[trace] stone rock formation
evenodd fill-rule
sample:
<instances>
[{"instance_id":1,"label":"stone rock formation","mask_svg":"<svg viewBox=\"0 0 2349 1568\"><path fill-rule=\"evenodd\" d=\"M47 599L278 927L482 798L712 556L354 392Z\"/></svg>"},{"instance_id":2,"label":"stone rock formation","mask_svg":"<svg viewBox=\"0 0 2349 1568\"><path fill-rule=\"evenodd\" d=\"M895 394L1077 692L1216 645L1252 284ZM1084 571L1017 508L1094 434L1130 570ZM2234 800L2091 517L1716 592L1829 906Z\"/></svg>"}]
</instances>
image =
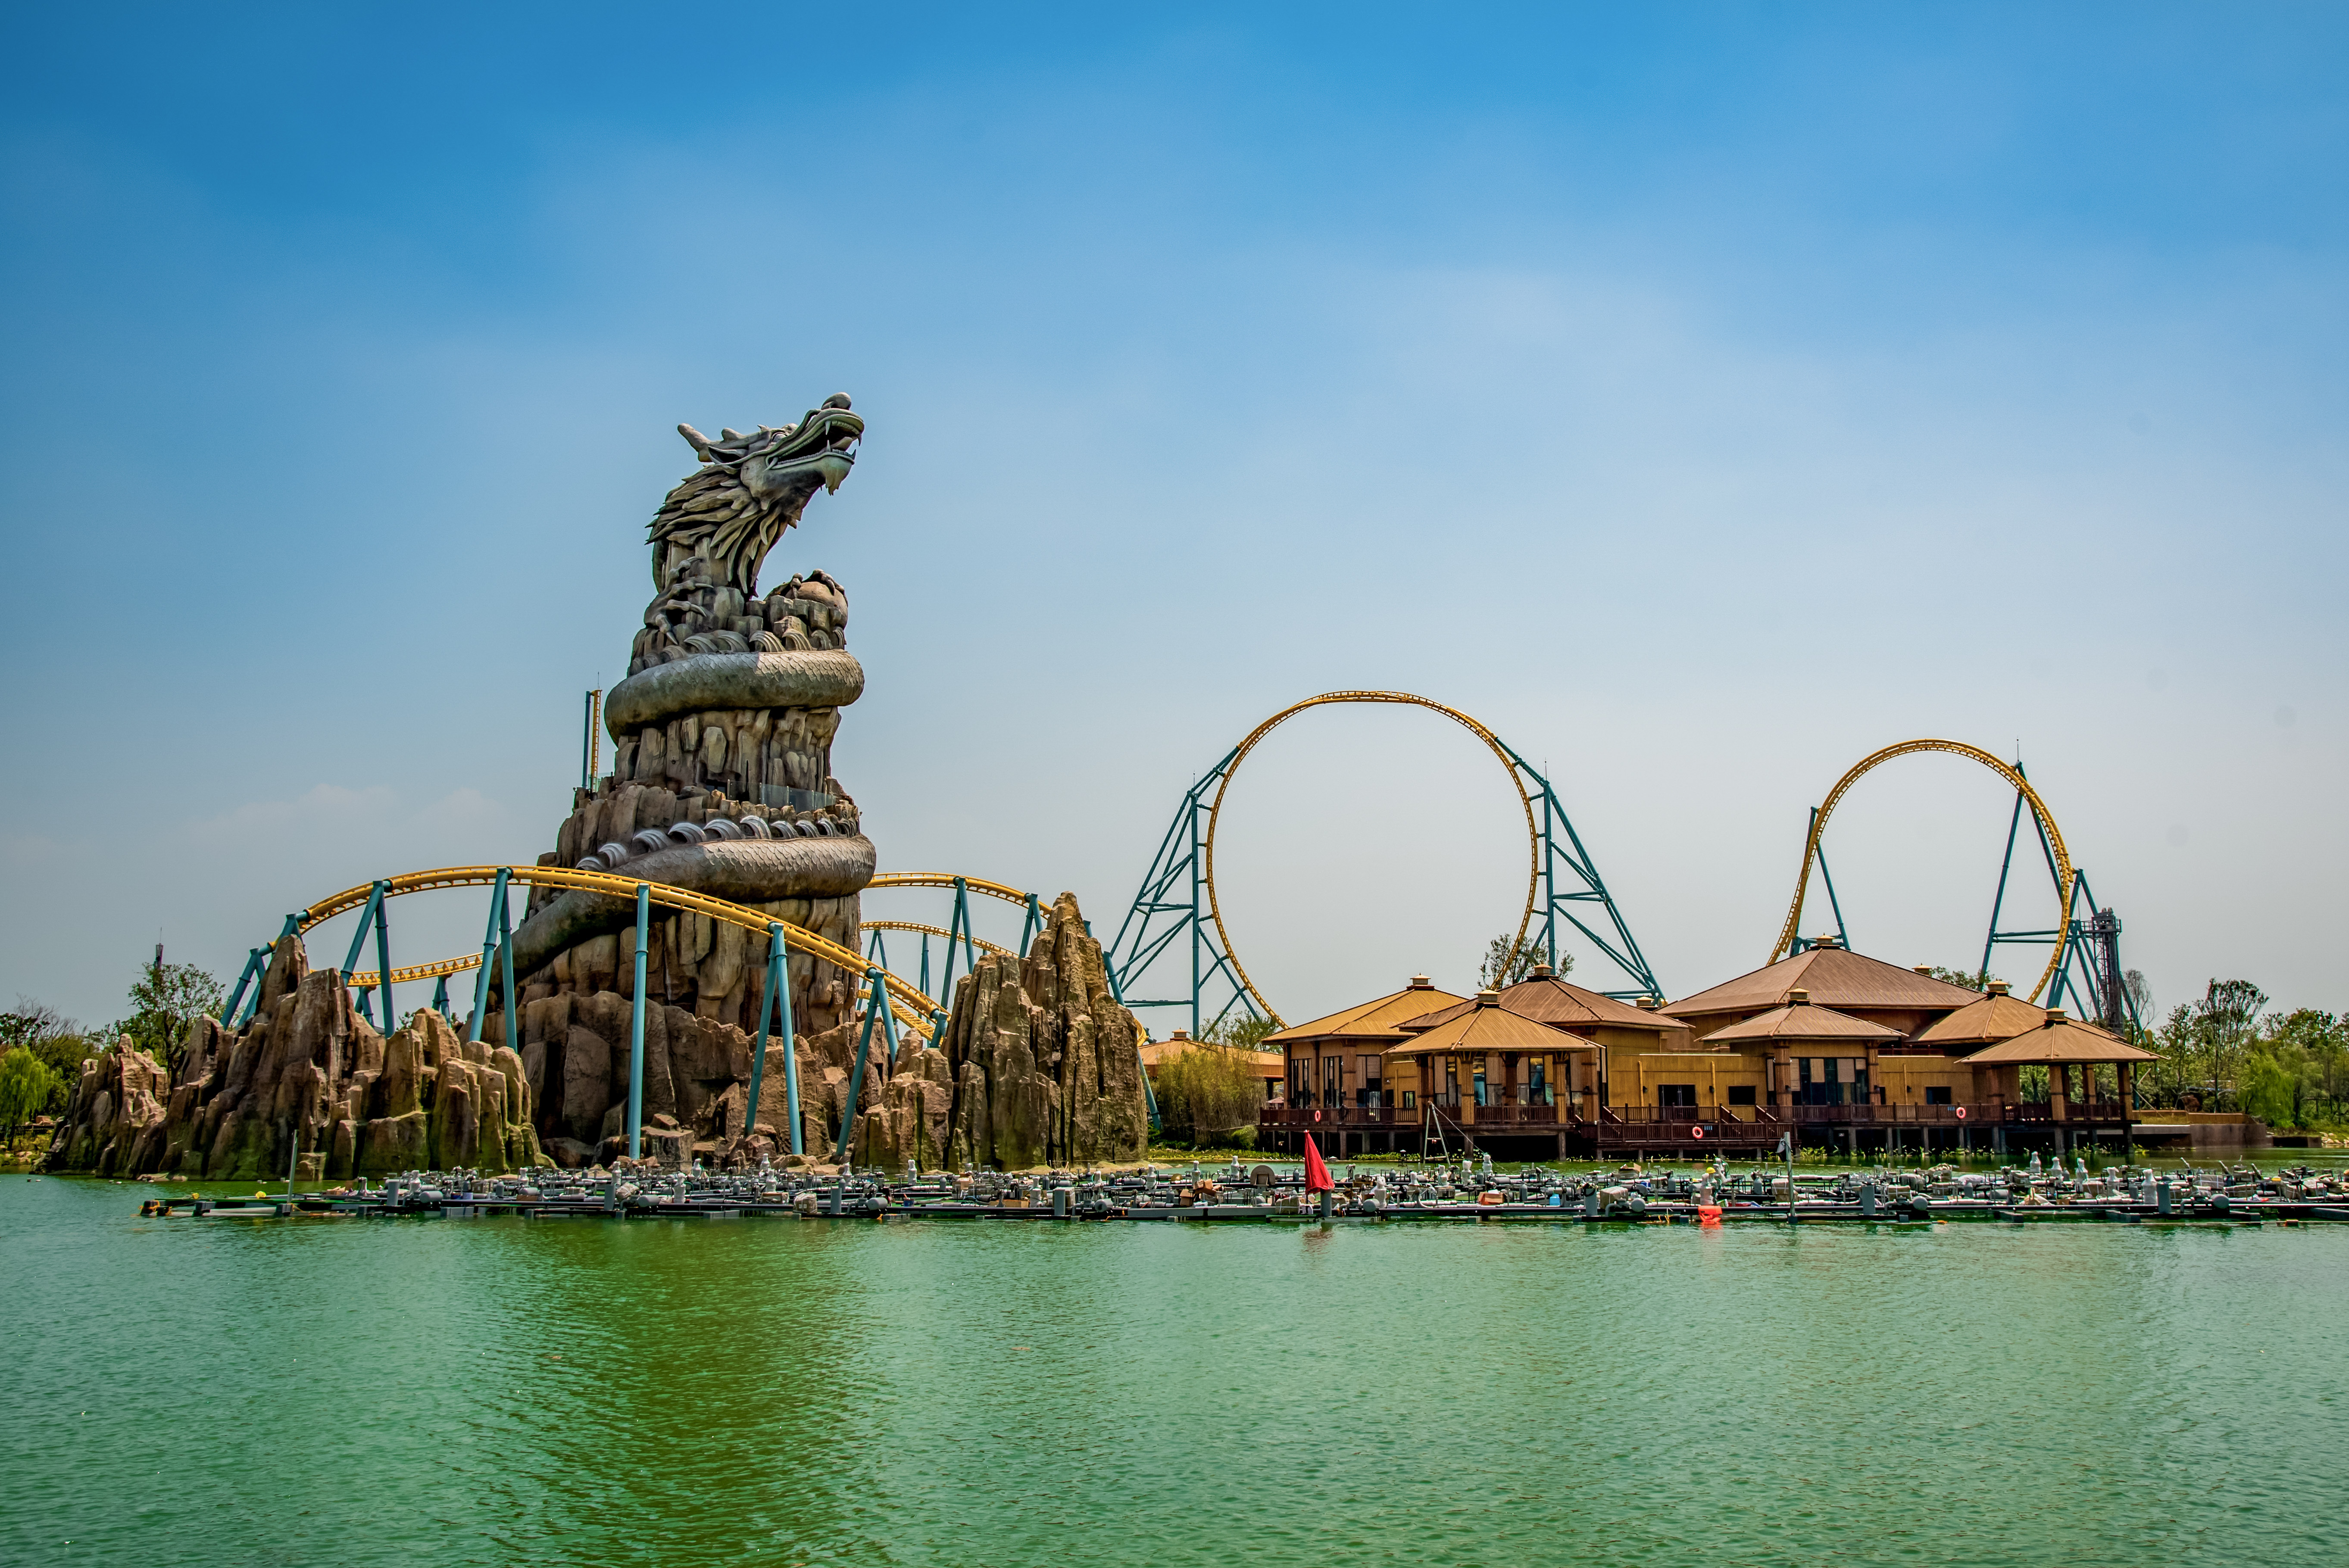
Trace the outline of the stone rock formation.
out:
<instances>
[{"instance_id":1,"label":"stone rock formation","mask_svg":"<svg viewBox=\"0 0 2349 1568\"><path fill-rule=\"evenodd\" d=\"M834 491L851 470L864 423L838 396L793 426L709 439L681 427L703 465L671 490L650 526L655 594L604 716L615 748L611 771L580 791L540 862L703 892L858 948L861 892L874 874L874 849L833 770L832 742L864 677L846 645L847 593L820 570L758 595L761 561L820 488ZM505 1016L502 977L492 974L478 1045L428 1009L385 1038L355 1011L342 974L310 970L298 938L280 943L250 1022L233 1033L207 1019L192 1034L176 1084L149 1057L119 1048L88 1067L51 1157L54 1167L227 1179L282 1177L298 1142L305 1176L331 1178L440 1166L506 1171L548 1159L579 1167L624 1152L637 955L633 899L536 887L512 939L516 1018ZM863 1067L852 1155L860 1164L1029 1164L1138 1160L1147 1121L1132 1016L1117 1006L1072 897L1064 894L1026 960L988 958L957 991L948 1041L935 1048L905 1038L895 1061L876 1038ZM790 1150L782 1043L771 1042L757 1108L748 1104L752 1051L765 997L770 936L695 913L657 910L647 927L642 1098L646 1154L749 1162ZM829 1161L846 1117L860 1036L857 972L795 953L787 961L807 1157Z\"/></svg>"},{"instance_id":2,"label":"stone rock formation","mask_svg":"<svg viewBox=\"0 0 2349 1568\"><path fill-rule=\"evenodd\" d=\"M156 1172L212 1181L283 1179L291 1161L301 1180L327 1180L438 1166L500 1172L533 1167L543 1159L533 1128L533 1095L521 1057L512 1050L463 1040L438 1013L421 1009L387 1040L357 1011L339 971L311 971L298 937L279 943L250 1021L233 1033L209 1017L190 1026L176 1078L127 1040L86 1062L47 1157L50 1168L121 1176Z\"/></svg>"},{"instance_id":3,"label":"stone rock formation","mask_svg":"<svg viewBox=\"0 0 2349 1568\"><path fill-rule=\"evenodd\" d=\"M1019 1169L1043 1164L1074 1165L1139 1161L1146 1149L1148 1124L1134 1018L1111 992L1100 946L1087 933L1073 893L1062 893L1023 962L994 954L980 959L972 973L958 983L943 1052L953 1083L945 1163ZM912 1136L886 1106L878 1114L894 1119L867 1134L876 1141Z\"/></svg>"}]
</instances>

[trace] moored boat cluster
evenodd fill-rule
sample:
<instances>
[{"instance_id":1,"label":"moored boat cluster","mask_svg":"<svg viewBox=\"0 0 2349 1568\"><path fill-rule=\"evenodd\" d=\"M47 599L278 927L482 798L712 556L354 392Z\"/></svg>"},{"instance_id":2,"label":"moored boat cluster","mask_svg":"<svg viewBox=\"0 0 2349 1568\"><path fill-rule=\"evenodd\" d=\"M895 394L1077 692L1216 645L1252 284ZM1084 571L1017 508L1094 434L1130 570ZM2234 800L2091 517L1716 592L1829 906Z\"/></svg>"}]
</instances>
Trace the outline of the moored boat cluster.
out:
<instances>
[{"instance_id":1,"label":"moored boat cluster","mask_svg":"<svg viewBox=\"0 0 2349 1568\"><path fill-rule=\"evenodd\" d=\"M1850 1221L1908 1224L1967 1220L2349 1222L2349 1176L2302 1167L2265 1174L2251 1165L2158 1172L2140 1166L2009 1167L1994 1171L1857 1170L1812 1175L1758 1166L1733 1173L1723 1161L1686 1172L1623 1168L1576 1173L1535 1166L1503 1173L1487 1158L1351 1171L1328 1191L1308 1191L1304 1173L1264 1164L995 1172L761 1167L753 1171L664 1170L628 1161L580 1171L544 1167L518 1174L424 1171L312 1194L151 1198L141 1213L205 1216L407 1216L933 1218L1241 1222L1549 1221L1623 1223Z\"/></svg>"}]
</instances>

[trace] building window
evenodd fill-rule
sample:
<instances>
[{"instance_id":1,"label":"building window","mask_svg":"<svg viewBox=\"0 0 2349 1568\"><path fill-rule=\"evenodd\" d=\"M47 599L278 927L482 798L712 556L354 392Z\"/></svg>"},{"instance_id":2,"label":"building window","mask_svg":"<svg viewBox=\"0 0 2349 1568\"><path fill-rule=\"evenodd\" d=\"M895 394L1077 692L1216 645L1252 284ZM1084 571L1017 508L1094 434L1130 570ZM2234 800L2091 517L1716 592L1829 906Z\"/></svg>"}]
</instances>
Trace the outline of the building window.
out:
<instances>
[{"instance_id":1,"label":"building window","mask_svg":"<svg viewBox=\"0 0 2349 1568\"><path fill-rule=\"evenodd\" d=\"M1381 1059L1378 1056L1365 1054L1357 1057L1358 1075L1361 1081L1357 1090L1357 1100L1366 1107L1375 1108L1381 1104L1381 1090L1382 1086Z\"/></svg>"},{"instance_id":2,"label":"building window","mask_svg":"<svg viewBox=\"0 0 2349 1568\"><path fill-rule=\"evenodd\" d=\"M1403 1090L1401 1097L1402 1109L1416 1109L1416 1099L1415 1091L1410 1090Z\"/></svg>"},{"instance_id":3,"label":"building window","mask_svg":"<svg viewBox=\"0 0 2349 1568\"><path fill-rule=\"evenodd\" d=\"M1322 1058L1324 1081L1323 1088L1323 1104L1332 1107L1342 1105L1342 1058L1333 1056Z\"/></svg>"},{"instance_id":4,"label":"building window","mask_svg":"<svg viewBox=\"0 0 2349 1568\"><path fill-rule=\"evenodd\" d=\"M1473 1079L1474 1103L1480 1108L1487 1103L1486 1078L1484 1069L1480 1068L1474 1073Z\"/></svg>"},{"instance_id":5,"label":"building window","mask_svg":"<svg viewBox=\"0 0 2349 1568\"><path fill-rule=\"evenodd\" d=\"M1952 1088L1946 1086L1928 1086L1924 1091L1924 1103L1930 1105L1949 1105L1952 1103Z\"/></svg>"},{"instance_id":6,"label":"building window","mask_svg":"<svg viewBox=\"0 0 2349 1568\"><path fill-rule=\"evenodd\" d=\"M1741 1106L1751 1107L1756 1105L1756 1090L1754 1085L1733 1085L1729 1087L1727 1103L1733 1107Z\"/></svg>"},{"instance_id":7,"label":"building window","mask_svg":"<svg viewBox=\"0 0 2349 1568\"><path fill-rule=\"evenodd\" d=\"M1697 1106L1696 1088L1693 1084L1665 1084L1658 1086L1659 1107L1668 1109L1685 1109L1692 1112Z\"/></svg>"},{"instance_id":8,"label":"building window","mask_svg":"<svg viewBox=\"0 0 2349 1568\"><path fill-rule=\"evenodd\" d=\"M1546 1058L1534 1057L1529 1064L1527 1088L1528 1103L1544 1105L1552 1103L1547 1080Z\"/></svg>"}]
</instances>

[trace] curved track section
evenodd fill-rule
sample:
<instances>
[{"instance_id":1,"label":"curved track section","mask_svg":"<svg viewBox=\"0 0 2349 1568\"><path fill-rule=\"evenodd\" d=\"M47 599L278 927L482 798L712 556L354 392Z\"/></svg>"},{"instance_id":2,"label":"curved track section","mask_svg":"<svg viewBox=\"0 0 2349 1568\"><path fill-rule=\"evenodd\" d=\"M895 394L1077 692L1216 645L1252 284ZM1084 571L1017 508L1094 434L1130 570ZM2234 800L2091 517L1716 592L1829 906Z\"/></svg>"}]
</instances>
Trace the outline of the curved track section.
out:
<instances>
[{"instance_id":1,"label":"curved track section","mask_svg":"<svg viewBox=\"0 0 2349 1568\"><path fill-rule=\"evenodd\" d=\"M952 873L911 872L875 874L866 885L867 889L912 888L953 889L958 882L970 890L1026 909L1037 895L981 878L958 877Z\"/></svg>"},{"instance_id":2,"label":"curved track section","mask_svg":"<svg viewBox=\"0 0 2349 1568\"><path fill-rule=\"evenodd\" d=\"M1512 947L1521 946L1538 901L1542 867L1541 831L1535 816L1532 801L1519 776L1517 759L1490 729L1471 716L1425 697L1401 692L1350 690L1323 694L1290 706L1258 725L1239 745L1224 767L1222 780L1209 811L1204 848L1204 881L1212 919L1225 953L1241 985L1278 1028L1286 1022L1251 980L1237 956L1221 910L1215 878L1215 846L1220 811L1232 779L1245 758L1270 732L1289 718L1316 707L1331 705L1374 704L1418 707L1444 716L1471 731L1491 750L1503 766L1523 806L1529 846L1529 870L1525 908Z\"/></svg>"},{"instance_id":3,"label":"curved track section","mask_svg":"<svg viewBox=\"0 0 2349 1568\"><path fill-rule=\"evenodd\" d=\"M1920 753L1944 753L1970 759L1994 772L2026 800L2045 837L2056 862L2057 930L2063 929L2070 920L2075 869L2058 827L2044 800L2023 775L1991 753L1961 742L1939 738L1919 738L1887 747L1864 758L1838 780L1814 814L1806 838L1802 864L1792 903L1769 961L1775 964L1792 951L1823 830L1835 806L1859 779L1873 769L1899 757ZM2058 970L2064 959L2065 944L2060 942L2028 997L2035 1002Z\"/></svg>"},{"instance_id":4,"label":"curved track section","mask_svg":"<svg viewBox=\"0 0 2349 1568\"><path fill-rule=\"evenodd\" d=\"M761 935L780 925L787 947L826 961L852 975L864 975L872 966L862 954L793 923L776 921L765 912L682 889L608 873L536 865L499 867L494 865L440 868L387 879L384 884L388 897L450 888L492 886L502 871L514 883L583 891L633 901L640 885L647 888L650 903L660 907L697 913ZM916 986L885 969L882 972L895 1016L926 1038L938 1004ZM344 891L308 907L298 918L296 929L304 933L337 914L365 908L378 883L367 883ZM449 959L447 970L429 965L416 973L453 972L466 965ZM409 976L410 971L394 967L394 983Z\"/></svg>"},{"instance_id":5,"label":"curved track section","mask_svg":"<svg viewBox=\"0 0 2349 1568\"><path fill-rule=\"evenodd\" d=\"M479 953L419 965L395 966L390 978L395 985L438 977L477 969L482 962ZM381 983L378 971L353 971L346 978L347 985L356 990L372 990Z\"/></svg>"},{"instance_id":6,"label":"curved track section","mask_svg":"<svg viewBox=\"0 0 2349 1568\"><path fill-rule=\"evenodd\" d=\"M860 930L866 932L878 931L905 933L947 939L953 942L965 940L962 935L945 928L915 922L890 920L868 920L861 923ZM1017 958L1018 954L1011 950L973 935L969 940L978 948L990 954Z\"/></svg>"}]
</instances>

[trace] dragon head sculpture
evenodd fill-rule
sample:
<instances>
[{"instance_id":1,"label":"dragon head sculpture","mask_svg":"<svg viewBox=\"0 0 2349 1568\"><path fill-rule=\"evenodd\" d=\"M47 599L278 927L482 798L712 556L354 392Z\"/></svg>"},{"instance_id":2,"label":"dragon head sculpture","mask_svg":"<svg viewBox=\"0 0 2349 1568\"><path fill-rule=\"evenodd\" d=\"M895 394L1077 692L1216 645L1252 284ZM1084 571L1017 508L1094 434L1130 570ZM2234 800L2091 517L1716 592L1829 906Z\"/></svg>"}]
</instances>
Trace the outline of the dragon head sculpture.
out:
<instances>
[{"instance_id":1,"label":"dragon head sculpture","mask_svg":"<svg viewBox=\"0 0 2349 1568\"><path fill-rule=\"evenodd\" d=\"M733 586L747 599L756 597L759 565L783 532L797 523L806 504L819 488L834 492L848 474L865 426L844 395L833 395L795 426L761 428L748 435L726 428L715 442L686 424L678 428L705 465L670 491L650 525L655 587L666 593L692 562L713 586Z\"/></svg>"}]
</instances>

